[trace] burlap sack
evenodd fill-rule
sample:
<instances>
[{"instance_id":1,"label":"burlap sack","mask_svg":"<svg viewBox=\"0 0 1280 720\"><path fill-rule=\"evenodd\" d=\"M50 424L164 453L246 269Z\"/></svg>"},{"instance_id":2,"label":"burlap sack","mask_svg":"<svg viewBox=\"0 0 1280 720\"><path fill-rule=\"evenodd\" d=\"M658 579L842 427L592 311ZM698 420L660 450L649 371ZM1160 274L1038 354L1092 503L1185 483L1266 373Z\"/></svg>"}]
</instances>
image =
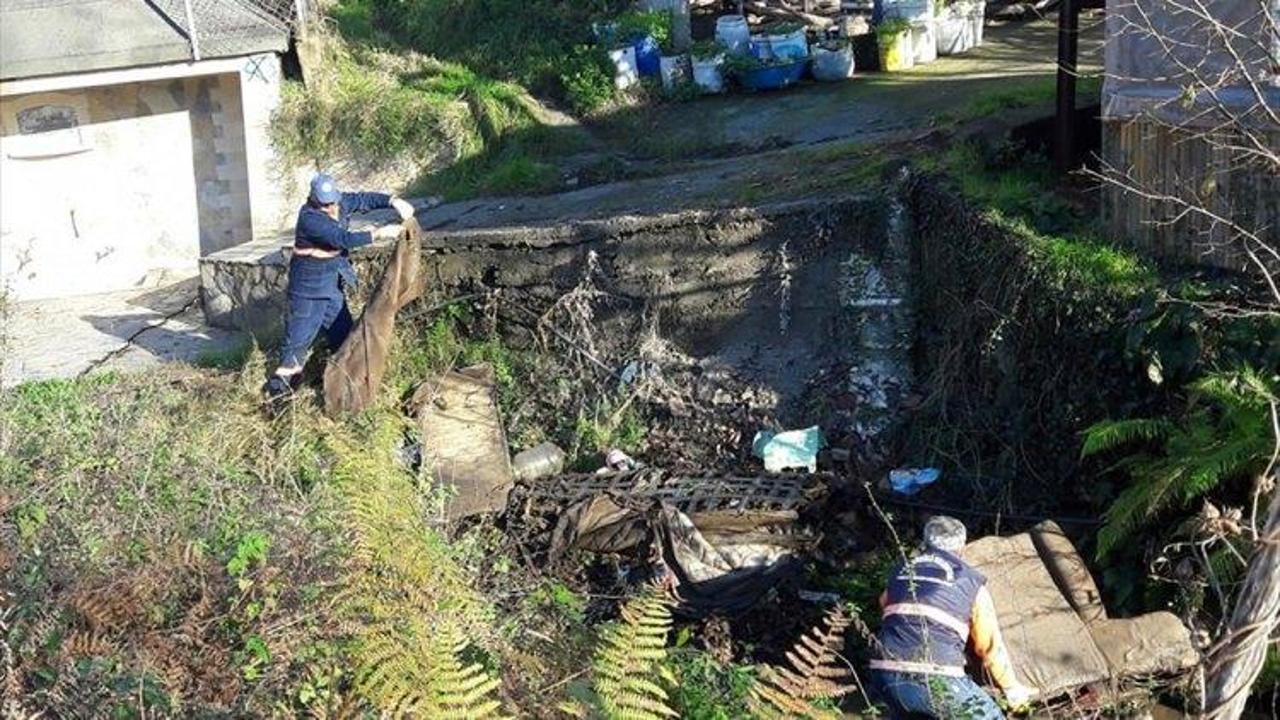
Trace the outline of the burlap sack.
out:
<instances>
[{"instance_id":1,"label":"burlap sack","mask_svg":"<svg viewBox=\"0 0 1280 720\"><path fill-rule=\"evenodd\" d=\"M387 356L391 346L396 314L403 306L420 296L424 289L424 277L420 271L421 259L420 227L414 218L404 223L404 231L398 241L391 259L360 319L337 353L330 358L324 372L324 392L325 412L331 416L359 412L369 406L375 397L386 367Z\"/></svg>"}]
</instances>

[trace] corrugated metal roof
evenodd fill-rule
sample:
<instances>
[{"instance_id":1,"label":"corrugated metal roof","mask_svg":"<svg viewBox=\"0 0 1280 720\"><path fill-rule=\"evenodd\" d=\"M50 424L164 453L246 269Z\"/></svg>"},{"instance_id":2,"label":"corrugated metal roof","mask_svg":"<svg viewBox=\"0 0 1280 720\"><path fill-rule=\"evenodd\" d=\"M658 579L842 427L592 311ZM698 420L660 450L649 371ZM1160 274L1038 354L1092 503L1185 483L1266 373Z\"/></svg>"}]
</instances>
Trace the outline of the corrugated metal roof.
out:
<instances>
[{"instance_id":1,"label":"corrugated metal roof","mask_svg":"<svg viewBox=\"0 0 1280 720\"><path fill-rule=\"evenodd\" d=\"M1 0L0 5L0 81L187 61L193 59L186 27L184 0ZM288 19L271 14L273 0L193 0L193 12L202 59L287 49L289 33Z\"/></svg>"}]
</instances>

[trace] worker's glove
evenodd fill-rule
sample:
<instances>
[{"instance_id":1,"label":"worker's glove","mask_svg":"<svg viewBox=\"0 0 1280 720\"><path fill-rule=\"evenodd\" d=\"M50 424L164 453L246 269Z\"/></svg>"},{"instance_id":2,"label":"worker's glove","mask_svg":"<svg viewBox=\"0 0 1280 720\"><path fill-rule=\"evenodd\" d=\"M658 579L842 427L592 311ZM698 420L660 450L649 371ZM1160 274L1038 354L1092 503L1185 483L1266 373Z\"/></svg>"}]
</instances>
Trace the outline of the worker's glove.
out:
<instances>
[{"instance_id":1,"label":"worker's glove","mask_svg":"<svg viewBox=\"0 0 1280 720\"><path fill-rule=\"evenodd\" d=\"M375 228L371 231L372 237L376 240L396 240L401 236L402 229L399 225L384 225Z\"/></svg>"},{"instance_id":2,"label":"worker's glove","mask_svg":"<svg viewBox=\"0 0 1280 720\"><path fill-rule=\"evenodd\" d=\"M1023 685L1015 685L1004 690L1004 696L1011 710L1016 713L1024 712L1030 710L1030 704L1033 694L1030 688Z\"/></svg>"},{"instance_id":3,"label":"worker's glove","mask_svg":"<svg viewBox=\"0 0 1280 720\"><path fill-rule=\"evenodd\" d=\"M403 221L406 221L414 216L415 210L413 206L405 200L398 198L392 198L390 201L391 206L397 211Z\"/></svg>"}]
</instances>

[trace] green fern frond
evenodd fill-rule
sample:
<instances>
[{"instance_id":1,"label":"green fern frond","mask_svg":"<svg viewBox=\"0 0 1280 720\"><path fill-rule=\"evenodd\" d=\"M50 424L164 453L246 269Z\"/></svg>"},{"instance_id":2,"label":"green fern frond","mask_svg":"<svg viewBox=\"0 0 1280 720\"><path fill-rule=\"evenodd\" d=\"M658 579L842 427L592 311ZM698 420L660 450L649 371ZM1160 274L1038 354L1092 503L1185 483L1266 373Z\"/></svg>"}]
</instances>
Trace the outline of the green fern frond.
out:
<instances>
[{"instance_id":1,"label":"green fern frond","mask_svg":"<svg viewBox=\"0 0 1280 720\"><path fill-rule=\"evenodd\" d=\"M1127 420L1113 420L1096 423L1085 430L1081 453L1081 457L1087 457L1139 441L1152 441L1165 437L1174 430L1174 424L1165 419L1129 419Z\"/></svg>"},{"instance_id":2,"label":"green fern frond","mask_svg":"<svg viewBox=\"0 0 1280 720\"><path fill-rule=\"evenodd\" d=\"M1238 371L1212 374L1194 383L1197 403L1175 424L1165 420L1113 421L1096 425L1087 432L1085 455L1124 443L1126 438L1163 439L1160 453L1134 454L1117 465L1129 473L1133 483L1122 491L1104 514L1105 523L1098 533L1098 557L1104 559L1129 539L1133 532L1163 512L1187 506L1229 480L1259 471L1273 450L1275 440L1271 426L1270 405L1276 398L1276 381L1247 368ZM1150 434L1158 428L1160 435Z\"/></svg>"},{"instance_id":3,"label":"green fern frond","mask_svg":"<svg viewBox=\"0 0 1280 720\"><path fill-rule=\"evenodd\" d=\"M831 720L841 717L840 713L820 706L818 702L833 700L850 692L855 688L847 683L852 674L841 658L845 633L853 619L844 608L835 608L825 617L822 625L811 629L785 655L791 667L764 666L749 695L748 702L754 717L770 720L786 718L804 718L812 720Z\"/></svg>"},{"instance_id":4,"label":"green fern frond","mask_svg":"<svg viewBox=\"0 0 1280 720\"><path fill-rule=\"evenodd\" d=\"M610 720L656 720L677 716L668 703L669 698L665 685L669 682L670 674L665 668L667 638L672 624L671 609L673 602L661 586L653 584L622 606L620 621L604 626L598 641L593 664L594 676L593 682L594 700L601 715Z\"/></svg>"},{"instance_id":5,"label":"green fern frond","mask_svg":"<svg viewBox=\"0 0 1280 720\"><path fill-rule=\"evenodd\" d=\"M1213 373L1193 383L1192 388L1202 395L1223 405L1242 408L1259 407L1275 402L1280 402L1280 390L1276 378L1268 378L1252 368L1248 367L1229 372Z\"/></svg>"}]
</instances>

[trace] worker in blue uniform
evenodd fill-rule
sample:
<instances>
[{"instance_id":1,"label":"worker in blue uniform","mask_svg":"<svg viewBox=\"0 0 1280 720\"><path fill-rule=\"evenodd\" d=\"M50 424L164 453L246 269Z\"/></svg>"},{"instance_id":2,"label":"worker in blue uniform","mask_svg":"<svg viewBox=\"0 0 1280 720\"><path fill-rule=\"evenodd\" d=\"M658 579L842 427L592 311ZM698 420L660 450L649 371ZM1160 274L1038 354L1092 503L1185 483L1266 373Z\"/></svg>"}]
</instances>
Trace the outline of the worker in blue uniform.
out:
<instances>
[{"instance_id":1,"label":"worker in blue uniform","mask_svg":"<svg viewBox=\"0 0 1280 720\"><path fill-rule=\"evenodd\" d=\"M288 272L288 313L285 320L285 333L278 367L266 384L265 391L270 399L279 399L290 394L300 378L310 347L321 330L325 331L328 348L336 352L351 330L353 323L343 289L356 286L356 277L348 256L352 249L373 243L373 234L367 231L352 232L349 228L351 214L392 207L404 221L414 216L414 207L406 201L383 193L339 191L332 176L318 173L312 180L308 199L299 212L296 224L294 244Z\"/></svg>"},{"instance_id":2,"label":"worker in blue uniform","mask_svg":"<svg viewBox=\"0 0 1280 720\"><path fill-rule=\"evenodd\" d=\"M995 607L983 575L958 556L966 542L966 527L953 517L935 516L925 524L923 551L897 566L881 599L882 623L877 635L877 657L870 662L872 681L881 701L888 705L889 718L924 717L946 720L953 718L988 720L1005 718L999 706L966 672L966 646L971 643L989 675L1000 686L1010 707L1019 711L1028 705L1032 692L1018 680L1001 633Z\"/></svg>"}]
</instances>

